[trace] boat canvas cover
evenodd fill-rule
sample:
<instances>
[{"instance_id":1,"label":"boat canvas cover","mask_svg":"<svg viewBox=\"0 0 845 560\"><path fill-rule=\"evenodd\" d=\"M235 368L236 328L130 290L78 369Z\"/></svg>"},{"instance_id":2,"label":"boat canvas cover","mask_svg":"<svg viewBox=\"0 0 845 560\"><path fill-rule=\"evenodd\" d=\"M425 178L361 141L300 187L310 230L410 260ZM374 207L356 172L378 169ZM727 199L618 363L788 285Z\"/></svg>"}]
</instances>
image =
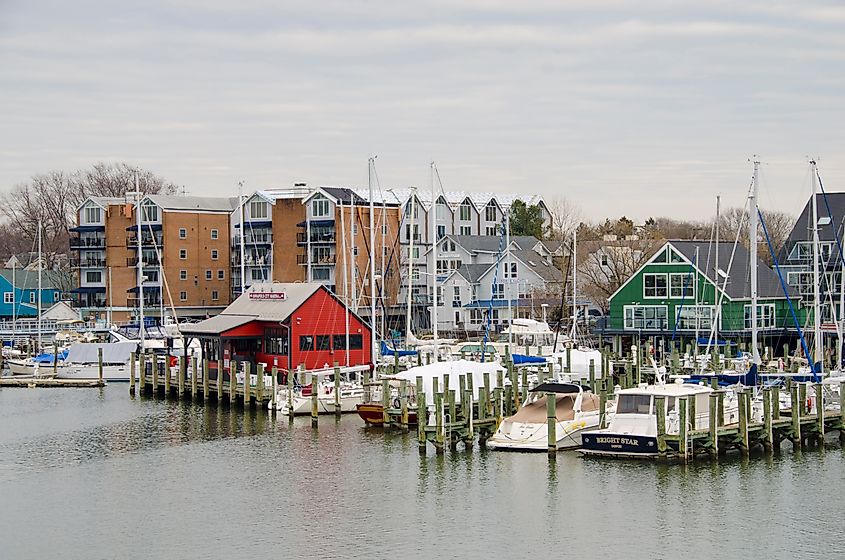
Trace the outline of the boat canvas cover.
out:
<instances>
[{"instance_id":1,"label":"boat canvas cover","mask_svg":"<svg viewBox=\"0 0 845 560\"><path fill-rule=\"evenodd\" d=\"M455 401L460 403L461 397L459 390L459 375L472 376L473 396L477 399L484 384L484 372L489 373L491 390L497 387L497 372L505 372L505 368L497 363L491 362L483 363L466 360L437 362L426 365L414 367L399 373L391 377L398 379L406 379L411 385L415 384L418 376L422 377L426 401L426 405L434 404L433 380L438 379L438 390L443 391L444 387L443 376L447 373L450 377L450 390L456 390Z\"/></svg>"},{"instance_id":2,"label":"boat canvas cover","mask_svg":"<svg viewBox=\"0 0 845 560\"><path fill-rule=\"evenodd\" d=\"M544 424L548 421L547 402L547 397L543 397L522 407L512 416L505 419L504 422L519 423ZM555 411L556 421L561 422L574 420L575 416L574 406L577 393L556 395ZM590 412L599 409L599 396L587 392L582 398L581 407L581 412Z\"/></svg>"},{"instance_id":3,"label":"boat canvas cover","mask_svg":"<svg viewBox=\"0 0 845 560\"><path fill-rule=\"evenodd\" d=\"M77 343L70 346L65 363L80 364L94 364L98 363L98 352L101 348L103 352L103 364L125 364L130 362L133 353L138 349L138 342L118 342L116 343Z\"/></svg>"}]
</instances>

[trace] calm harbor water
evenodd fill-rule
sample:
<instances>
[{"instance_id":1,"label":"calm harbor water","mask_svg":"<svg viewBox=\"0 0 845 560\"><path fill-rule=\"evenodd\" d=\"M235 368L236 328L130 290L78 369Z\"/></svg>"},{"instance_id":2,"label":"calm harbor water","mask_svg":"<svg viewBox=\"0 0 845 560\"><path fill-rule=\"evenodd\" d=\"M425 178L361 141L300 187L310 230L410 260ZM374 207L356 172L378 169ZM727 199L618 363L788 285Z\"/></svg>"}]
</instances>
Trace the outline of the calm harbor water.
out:
<instances>
[{"instance_id":1,"label":"calm harbor water","mask_svg":"<svg viewBox=\"0 0 845 560\"><path fill-rule=\"evenodd\" d=\"M311 431L309 419L273 419L264 412L229 412L228 408L128 397L127 386L116 384L104 389L0 389L0 558L211 558L232 557L279 558L478 558L492 554L497 558L523 558L536 553L545 558L737 558L841 558L845 549L845 454L837 445L796 455L787 450L774 457L679 466L585 460L573 453L561 453L553 463L543 454L493 453L476 448L470 453L418 456L415 435L367 430L356 416L323 417L318 431Z\"/></svg>"}]
</instances>

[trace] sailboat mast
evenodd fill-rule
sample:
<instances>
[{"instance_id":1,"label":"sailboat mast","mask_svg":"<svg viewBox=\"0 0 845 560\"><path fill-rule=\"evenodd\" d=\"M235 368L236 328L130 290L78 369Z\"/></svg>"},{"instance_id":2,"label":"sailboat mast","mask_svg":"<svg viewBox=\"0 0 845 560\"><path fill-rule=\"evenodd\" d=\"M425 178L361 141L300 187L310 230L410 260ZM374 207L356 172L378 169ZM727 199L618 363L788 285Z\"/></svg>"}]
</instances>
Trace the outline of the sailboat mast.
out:
<instances>
[{"instance_id":1,"label":"sailboat mast","mask_svg":"<svg viewBox=\"0 0 845 560\"><path fill-rule=\"evenodd\" d=\"M349 245L351 254L350 263L351 297L352 309L357 313L358 309L357 290L357 255L355 251L356 244L355 233L355 217L356 209L354 196L350 206L349 229Z\"/></svg>"},{"instance_id":2,"label":"sailboat mast","mask_svg":"<svg viewBox=\"0 0 845 560\"><path fill-rule=\"evenodd\" d=\"M438 304L437 283L437 241L436 230L437 210L435 184L434 179L435 167L435 163L431 161L430 168L431 198L430 225L430 232L432 247L432 262L430 280L431 278L432 308L431 314L434 351L434 361L438 361L439 354L437 350L438 329L437 308Z\"/></svg>"},{"instance_id":3,"label":"sailboat mast","mask_svg":"<svg viewBox=\"0 0 845 560\"><path fill-rule=\"evenodd\" d=\"M42 271L43 267L42 246L42 222L39 217L38 224L38 230L37 234L38 244L38 285L37 308L37 313L38 317L37 322L37 334L38 338L37 343L37 353L40 353L42 342L42 321L41 317L42 311Z\"/></svg>"},{"instance_id":4,"label":"sailboat mast","mask_svg":"<svg viewBox=\"0 0 845 560\"><path fill-rule=\"evenodd\" d=\"M814 304L813 308L814 326L814 347L813 364L823 359L823 342L821 330L820 297L819 245L817 191L816 162L811 160L811 176L812 192L811 197L812 219L812 233L813 287ZM815 371L815 366L812 366L812 371Z\"/></svg>"},{"instance_id":5,"label":"sailboat mast","mask_svg":"<svg viewBox=\"0 0 845 560\"><path fill-rule=\"evenodd\" d=\"M749 206L749 238L750 260L750 282L751 304L751 334L752 360L753 364L759 365L760 361L758 349L758 292L757 271L758 209L757 203L758 187L758 178L759 162L755 157L753 163L753 173L752 188Z\"/></svg>"},{"instance_id":6,"label":"sailboat mast","mask_svg":"<svg viewBox=\"0 0 845 560\"><path fill-rule=\"evenodd\" d=\"M410 212L409 213L409 238L408 261L407 299L406 314L406 327L405 334L407 347L410 338L412 321L412 297L413 275L414 228L414 218L416 207L416 188L412 186L409 201Z\"/></svg>"},{"instance_id":7,"label":"sailboat mast","mask_svg":"<svg viewBox=\"0 0 845 560\"><path fill-rule=\"evenodd\" d=\"M716 201L715 243L715 272L714 276L716 280L714 292L714 302L718 306L713 316L714 341L718 344L718 335L720 316L720 312L718 288L720 279L719 268L720 235L720 195L717 194Z\"/></svg>"},{"instance_id":8,"label":"sailboat mast","mask_svg":"<svg viewBox=\"0 0 845 560\"><path fill-rule=\"evenodd\" d=\"M346 227L343 212L343 203L341 200L339 204L340 212L341 236L340 235L343 263L343 294L345 305L345 365L350 366L349 357L350 318L349 311L350 304L349 299L348 272L347 268L348 264L346 238ZM355 195L350 194L350 198Z\"/></svg>"},{"instance_id":9,"label":"sailboat mast","mask_svg":"<svg viewBox=\"0 0 845 560\"><path fill-rule=\"evenodd\" d=\"M694 314L693 314L695 322L695 337L696 341L694 345L697 349L700 334L699 329L699 320L700 316L699 301L699 290L698 292L699 284L698 272L699 262L699 246L696 246L695 251L695 261L693 285L694 293ZM717 347L718 349L718 341L716 341Z\"/></svg>"},{"instance_id":10,"label":"sailboat mast","mask_svg":"<svg viewBox=\"0 0 845 560\"><path fill-rule=\"evenodd\" d=\"M240 241L239 245L240 253L240 292L242 295L245 291L245 237L246 233L245 218L243 191L243 181L239 181L239 215L241 232L240 233Z\"/></svg>"},{"instance_id":11,"label":"sailboat mast","mask_svg":"<svg viewBox=\"0 0 845 560\"><path fill-rule=\"evenodd\" d=\"M372 171L374 164L374 158L370 157L368 164L369 209L369 231L370 261L369 265L370 271L370 315L371 337L371 359L375 362L377 353L376 330L376 292L375 269L375 262L374 199L372 176Z\"/></svg>"},{"instance_id":12,"label":"sailboat mast","mask_svg":"<svg viewBox=\"0 0 845 560\"><path fill-rule=\"evenodd\" d=\"M572 292L573 297L572 308L572 322L571 337L574 343L577 333L577 229L573 231L572 252L572 285L573 283Z\"/></svg>"},{"instance_id":13,"label":"sailboat mast","mask_svg":"<svg viewBox=\"0 0 845 560\"><path fill-rule=\"evenodd\" d=\"M840 260L840 273L839 306L839 317L837 327L838 342L837 347L837 360L836 369L838 370L842 367L843 349L843 328L845 328L843 324L843 319L845 319L845 261ZM831 224L835 228L835 222Z\"/></svg>"},{"instance_id":14,"label":"sailboat mast","mask_svg":"<svg viewBox=\"0 0 845 560\"><path fill-rule=\"evenodd\" d=\"M139 310L139 329L140 351L144 350L145 331L144 318L143 260L142 245L142 196L138 186L138 175L136 170L135 175L135 194L137 198L136 221L137 245L137 274Z\"/></svg>"},{"instance_id":15,"label":"sailboat mast","mask_svg":"<svg viewBox=\"0 0 845 560\"><path fill-rule=\"evenodd\" d=\"M513 322L512 295L512 287L511 285L513 280L511 272L510 237L510 209L509 207L505 217L505 237L506 253L505 258L507 293L503 294L507 298L509 327L508 330L508 338L509 352L513 352Z\"/></svg>"}]
</instances>

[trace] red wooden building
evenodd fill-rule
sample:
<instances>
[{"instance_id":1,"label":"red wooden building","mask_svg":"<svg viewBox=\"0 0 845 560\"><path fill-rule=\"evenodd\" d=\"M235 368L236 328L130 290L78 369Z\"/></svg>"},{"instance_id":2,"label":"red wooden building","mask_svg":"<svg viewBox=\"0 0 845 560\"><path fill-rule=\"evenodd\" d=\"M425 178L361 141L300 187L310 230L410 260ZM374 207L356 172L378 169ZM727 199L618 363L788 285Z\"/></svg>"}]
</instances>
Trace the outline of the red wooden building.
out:
<instances>
[{"instance_id":1,"label":"red wooden building","mask_svg":"<svg viewBox=\"0 0 845 560\"><path fill-rule=\"evenodd\" d=\"M341 365L363 365L372 363L371 348L371 331L368 325L323 285L318 283L260 283L253 285L218 315L198 323L182 325L181 330L187 339L199 338L202 350L201 358L209 360L210 378L215 380L217 371L222 367L226 379L235 362L263 363L268 371L275 365L281 371L296 369L302 363L306 369L316 369L337 362Z\"/></svg>"}]
</instances>

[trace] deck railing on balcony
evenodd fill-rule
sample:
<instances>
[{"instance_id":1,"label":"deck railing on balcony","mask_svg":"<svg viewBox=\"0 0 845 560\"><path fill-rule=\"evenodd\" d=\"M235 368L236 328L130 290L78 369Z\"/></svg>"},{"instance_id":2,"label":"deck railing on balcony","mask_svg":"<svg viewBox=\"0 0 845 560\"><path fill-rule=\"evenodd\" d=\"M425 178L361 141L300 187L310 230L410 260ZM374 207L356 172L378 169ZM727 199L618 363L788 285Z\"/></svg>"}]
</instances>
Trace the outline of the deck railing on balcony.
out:
<instances>
[{"instance_id":1,"label":"deck railing on balcony","mask_svg":"<svg viewBox=\"0 0 845 560\"><path fill-rule=\"evenodd\" d=\"M105 248L105 238L95 237L70 237L70 248L74 249L77 248L81 248L100 249Z\"/></svg>"}]
</instances>

